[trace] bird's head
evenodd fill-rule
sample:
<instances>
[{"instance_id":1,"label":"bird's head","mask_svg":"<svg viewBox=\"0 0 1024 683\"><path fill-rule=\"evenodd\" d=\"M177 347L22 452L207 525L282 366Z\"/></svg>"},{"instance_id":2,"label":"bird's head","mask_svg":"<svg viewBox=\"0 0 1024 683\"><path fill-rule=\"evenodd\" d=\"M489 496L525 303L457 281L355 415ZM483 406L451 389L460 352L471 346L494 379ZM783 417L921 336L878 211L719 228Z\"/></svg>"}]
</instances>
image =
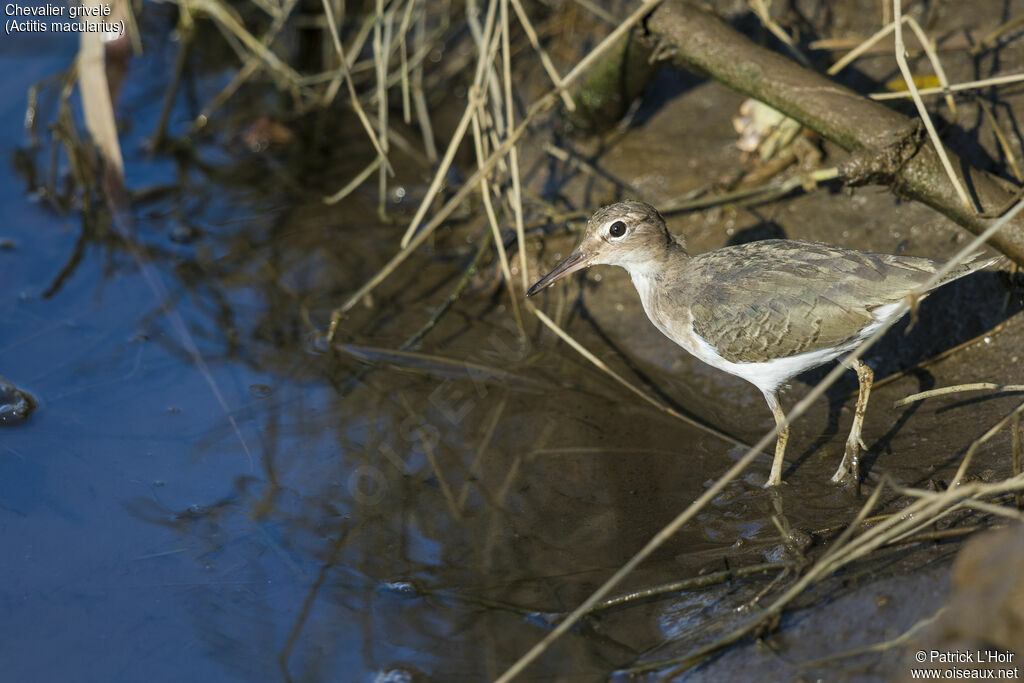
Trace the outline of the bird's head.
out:
<instances>
[{"instance_id":1,"label":"bird's head","mask_svg":"<svg viewBox=\"0 0 1024 683\"><path fill-rule=\"evenodd\" d=\"M668 232L664 219L654 207L643 202L626 201L603 207L595 212L589 220L579 246L550 272L533 285L527 292L527 296L532 296L566 276L594 265L605 264L622 266L632 274L647 269L658 263L672 246L680 244L679 239Z\"/></svg>"}]
</instances>

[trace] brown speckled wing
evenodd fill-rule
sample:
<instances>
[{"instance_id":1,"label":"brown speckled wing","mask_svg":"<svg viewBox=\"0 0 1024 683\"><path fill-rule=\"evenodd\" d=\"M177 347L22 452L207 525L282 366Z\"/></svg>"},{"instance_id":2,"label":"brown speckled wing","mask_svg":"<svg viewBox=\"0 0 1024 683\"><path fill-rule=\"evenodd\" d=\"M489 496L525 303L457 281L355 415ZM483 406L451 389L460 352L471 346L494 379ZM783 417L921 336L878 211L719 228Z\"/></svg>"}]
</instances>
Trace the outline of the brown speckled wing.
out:
<instances>
[{"instance_id":1,"label":"brown speckled wing","mask_svg":"<svg viewBox=\"0 0 1024 683\"><path fill-rule=\"evenodd\" d=\"M786 240L771 240L721 249L693 258L686 277L676 284L689 288L694 331L715 348L725 359L734 362L758 362L843 344L857 337L861 329L872 321L871 308L899 301L912 289L925 281L944 261L866 253L823 244ZM970 272L970 267L945 281Z\"/></svg>"}]
</instances>

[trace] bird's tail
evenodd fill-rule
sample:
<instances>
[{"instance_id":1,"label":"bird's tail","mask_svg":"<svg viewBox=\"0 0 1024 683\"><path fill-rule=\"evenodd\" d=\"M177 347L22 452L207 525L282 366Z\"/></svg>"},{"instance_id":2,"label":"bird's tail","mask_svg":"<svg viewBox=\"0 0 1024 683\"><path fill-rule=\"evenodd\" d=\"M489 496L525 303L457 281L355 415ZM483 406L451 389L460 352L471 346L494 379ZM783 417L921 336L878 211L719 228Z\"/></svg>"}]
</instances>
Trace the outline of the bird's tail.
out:
<instances>
[{"instance_id":1,"label":"bird's tail","mask_svg":"<svg viewBox=\"0 0 1024 683\"><path fill-rule=\"evenodd\" d=\"M973 255L966 261L955 267L930 289L935 289L955 280L992 265L999 263L1009 262L1004 256L998 256L992 257L979 252Z\"/></svg>"}]
</instances>

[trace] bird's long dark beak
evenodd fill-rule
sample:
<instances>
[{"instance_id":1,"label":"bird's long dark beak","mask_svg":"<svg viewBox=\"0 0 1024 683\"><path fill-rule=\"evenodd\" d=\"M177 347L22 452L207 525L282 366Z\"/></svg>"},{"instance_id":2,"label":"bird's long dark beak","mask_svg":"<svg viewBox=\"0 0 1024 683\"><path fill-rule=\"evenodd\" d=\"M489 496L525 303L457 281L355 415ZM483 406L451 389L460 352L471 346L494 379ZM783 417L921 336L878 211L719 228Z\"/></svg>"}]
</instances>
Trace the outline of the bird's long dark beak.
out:
<instances>
[{"instance_id":1,"label":"bird's long dark beak","mask_svg":"<svg viewBox=\"0 0 1024 683\"><path fill-rule=\"evenodd\" d=\"M579 249L573 252L546 275L539 280L526 292L526 296L530 297L551 285L558 280L573 273L586 268L590 265L590 257L585 254Z\"/></svg>"}]
</instances>

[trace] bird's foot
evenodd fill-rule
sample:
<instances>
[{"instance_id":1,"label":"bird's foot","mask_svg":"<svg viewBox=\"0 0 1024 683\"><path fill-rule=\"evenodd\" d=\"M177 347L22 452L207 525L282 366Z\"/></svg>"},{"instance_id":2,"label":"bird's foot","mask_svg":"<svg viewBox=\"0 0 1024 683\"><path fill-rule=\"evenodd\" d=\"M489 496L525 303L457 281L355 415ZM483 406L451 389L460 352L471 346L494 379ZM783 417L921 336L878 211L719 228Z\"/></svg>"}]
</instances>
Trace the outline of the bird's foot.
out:
<instances>
[{"instance_id":1,"label":"bird's foot","mask_svg":"<svg viewBox=\"0 0 1024 683\"><path fill-rule=\"evenodd\" d=\"M832 483L846 487L859 485L860 478L859 463L862 449L866 451L866 447L859 435L851 436L847 442L842 461L831 479Z\"/></svg>"}]
</instances>

